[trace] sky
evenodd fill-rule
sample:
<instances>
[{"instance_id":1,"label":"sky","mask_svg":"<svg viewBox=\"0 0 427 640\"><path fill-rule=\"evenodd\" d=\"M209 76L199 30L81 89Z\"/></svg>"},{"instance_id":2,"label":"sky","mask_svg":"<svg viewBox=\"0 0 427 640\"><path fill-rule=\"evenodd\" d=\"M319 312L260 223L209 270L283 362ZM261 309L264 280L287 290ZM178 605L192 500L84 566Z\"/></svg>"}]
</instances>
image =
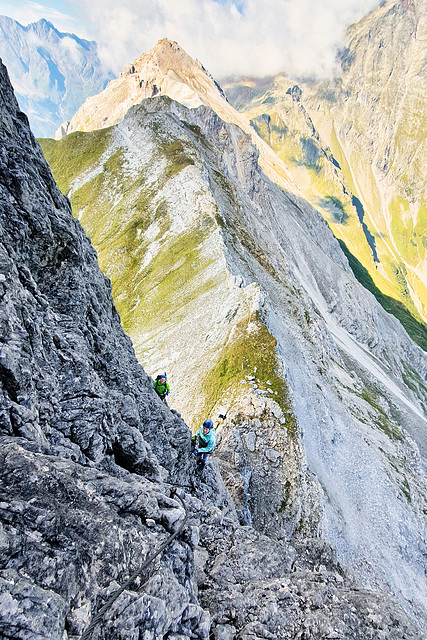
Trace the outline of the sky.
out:
<instances>
[{"instance_id":1,"label":"sky","mask_svg":"<svg viewBox=\"0 0 427 640\"><path fill-rule=\"evenodd\" d=\"M343 45L346 28L380 4L380 0L102 0L102 4L89 0L42 0L38 2L22 0L0 0L0 14L10 16L25 26L43 17L50 21L59 31L70 32L80 37L97 41L101 60L118 74L125 64L152 48L159 39L166 37L179 43L193 58L197 58L214 77L219 79L232 74L263 76L283 72L293 77L308 76L326 77L332 75L336 64L336 49Z\"/></svg>"}]
</instances>

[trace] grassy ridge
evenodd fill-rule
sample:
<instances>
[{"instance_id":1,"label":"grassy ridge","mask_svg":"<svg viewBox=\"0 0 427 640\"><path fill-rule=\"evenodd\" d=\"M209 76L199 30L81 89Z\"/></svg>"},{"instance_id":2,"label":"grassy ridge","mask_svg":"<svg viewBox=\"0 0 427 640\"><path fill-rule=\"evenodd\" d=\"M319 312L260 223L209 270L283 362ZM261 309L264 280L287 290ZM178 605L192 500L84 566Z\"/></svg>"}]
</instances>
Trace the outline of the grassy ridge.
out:
<instances>
[{"instance_id":1,"label":"grassy ridge","mask_svg":"<svg viewBox=\"0 0 427 640\"><path fill-rule=\"evenodd\" d=\"M76 177L95 165L99 160L110 144L112 128L107 128L90 132L75 132L68 135L60 140L56 140L48 138L44 139L38 139L44 154L51 168L58 186L61 191L67 196L71 183Z\"/></svg>"},{"instance_id":2,"label":"grassy ridge","mask_svg":"<svg viewBox=\"0 0 427 640\"><path fill-rule=\"evenodd\" d=\"M111 281L113 295L123 327L132 339L138 355L144 365L146 350L168 353L170 331L176 336L181 322L186 326L200 300L217 299L227 273L218 268L209 269L216 257L211 250L218 232L218 221L210 214L201 214L190 226L177 233L170 233L173 217L161 195L162 188L188 167L194 166L194 150L188 142L180 139L172 140L165 139L156 121L148 125L157 142L155 159L162 171L130 170L125 149L114 145L114 128L89 133L77 132L59 141L39 140L61 191L70 194L74 215L78 217L97 251L101 268ZM203 357L208 364L204 369L206 376L198 376L199 416L208 415L225 390L239 386L241 378L256 371L261 388L270 388L274 398L285 410L289 405L286 383L280 377L275 340L256 314L244 316L236 323L231 323L227 343L208 353L206 344L197 345L197 330L195 335L198 357ZM214 180L220 180L227 201L233 198L226 178L217 173ZM201 144L208 145L197 128L187 126Z\"/></svg>"},{"instance_id":3,"label":"grassy ridge","mask_svg":"<svg viewBox=\"0 0 427 640\"><path fill-rule=\"evenodd\" d=\"M277 353L277 341L260 319L259 313L256 312L240 321L235 327L229 340L220 351L217 360L206 376L204 382L204 387L206 391L206 409L208 414L219 401L225 391L233 392L234 389L241 393L241 382L249 375L256 375L258 387L264 390L270 390L271 396L280 406L285 413L287 420L286 426L292 433L295 428L294 417L292 413L287 413L290 408L290 399L287 385L279 373L281 368Z\"/></svg>"},{"instance_id":4,"label":"grassy ridge","mask_svg":"<svg viewBox=\"0 0 427 640\"><path fill-rule=\"evenodd\" d=\"M156 185L152 185L143 171L130 175L127 165L125 149L110 149L110 154L105 154L112 141L112 128L98 131L73 133L59 141L44 139L39 141L59 187L66 194L74 180L77 187L71 193L72 212L81 222L97 251L101 268L111 280L114 299L125 329L131 335L136 328L154 329L160 315L173 315L184 303L182 291L184 283L188 301L191 281L201 268L208 266L209 262L200 258L200 247L212 231L215 223L207 217L192 228L180 234L158 248L147 265L143 266L149 244L157 241L161 242L172 224L166 203L156 198L156 194L166 182L194 163L182 140L160 141L158 148L158 161L164 161L164 169ZM78 180L85 176L80 187ZM150 227L151 231L147 239L146 233Z\"/></svg>"}]
</instances>

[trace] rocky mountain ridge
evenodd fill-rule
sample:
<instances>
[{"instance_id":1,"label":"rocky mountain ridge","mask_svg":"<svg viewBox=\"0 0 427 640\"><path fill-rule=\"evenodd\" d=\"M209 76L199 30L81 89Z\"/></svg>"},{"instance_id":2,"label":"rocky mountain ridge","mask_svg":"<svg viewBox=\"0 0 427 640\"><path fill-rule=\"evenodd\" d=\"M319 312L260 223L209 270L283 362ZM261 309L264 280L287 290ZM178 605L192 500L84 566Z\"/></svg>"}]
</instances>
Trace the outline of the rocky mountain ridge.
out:
<instances>
[{"instance_id":1,"label":"rocky mountain ridge","mask_svg":"<svg viewBox=\"0 0 427 640\"><path fill-rule=\"evenodd\" d=\"M276 80L244 79L234 83L226 80L227 94L236 97L236 104L247 118L241 116L223 99L217 85L200 63L192 61L176 44L165 40L126 67L121 78L113 82L102 106L89 101L81 123L65 124L61 131L85 128L89 119L97 128L116 122L114 111L120 119L129 106L146 97L164 93L188 106L208 104L225 120L236 123L250 134L261 152L261 164L269 177L294 193L301 194L320 210L337 237L344 243L355 274L387 310L398 317L415 341L425 349L427 342L425 307L425 198L423 182L417 176L422 176L425 116L422 98L422 79L425 68L422 55L425 3L399 3L389 1L350 29L347 49L341 52L343 76L328 83L297 83L279 76ZM400 166L398 180L374 167L386 166L385 156L374 161L365 151L393 139L394 167ZM13 69L22 62L20 54L8 52L8 68ZM47 91L44 80L38 80L37 94ZM269 144L284 163L262 145L261 138ZM171 60L180 57L178 76ZM304 90L303 100L297 99L296 91ZM250 119L259 136L255 135L247 120ZM70 79L69 90L79 82ZM84 95L80 93L76 105L83 101ZM34 63L26 60L34 73ZM386 129L380 124L387 119Z\"/></svg>"},{"instance_id":2,"label":"rocky mountain ridge","mask_svg":"<svg viewBox=\"0 0 427 640\"><path fill-rule=\"evenodd\" d=\"M187 107L194 108L201 105L209 106L226 122L235 123L253 139L260 153L260 162L264 170L277 184L296 193L300 193L286 167L272 150L255 132L247 119L230 105L220 87L199 61L194 60L176 43L165 38L161 40L147 53L142 55L126 66L120 77L110 82L104 91L86 101L69 122L64 123L58 130L55 136L58 140L63 136L75 131L90 131L108 127L121 121L130 107L140 103L144 99L158 95L166 95Z\"/></svg>"},{"instance_id":3,"label":"rocky mountain ridge","mask_svg":"<svg viewBox=\"0 0 427 640\"><path fill-rule=\"evenodd\" d=\"M35 135L47 137L52 136L63 120L70 118L89 95L94 95L103 89L108 81L113 77L111 72L103 67L98 57L96 43L79 38L73 34L61 33L48 20L42 19L25 27L14 20L5 16L0 16L0 55L7 66L21 108L29 118Z\"/></svg>"},{"instance_id":4,"label":"rocky mountain ridge","mask_svg":"<svg viewBox=\"0 0 427 640\"><path fill-rule=\"evenodd\" d=\"M338 548L338 554L371 586L392 591L422 620L423 615L424 562L420 547L425 489L425 354L413 344L402 329L355 280L343 253L321 216L309 204L272 184L258 165L258 152L248 135L204 106L190 110L161 95L133 107L115 127L89 132L75 132L57 142L47 140L43 147L62 189L71 196L73 208L95 244L103 270L112 278L113 293L125 327L133 339L138 356L151 374L166 369L173 388L172 403L195 428L203 414L223 420L218 457L241 520L280 539L324 533ZM401 549L411 547L410 562ZM386 555L381 541L390 540Z\"/></svg>"},{"instance_id":5,"label":"rocky mountain ridge","mask_svg":"<svg viewBox=\"0 0 427 640\"><path fill-rule=\"evenodd\" d=\"M111 603L91 635L100 639L139 637L178 640L213 637L226 639L264 637L320 639L325 638L419 640L423 637L391 597L362 589L350 572L338 562L331 546L320 539L303 539L293 546L281 543L238 523L232 503L213 462L202 479L195 477L187 425L156 398L150 380L135 359L130 341L123 332L110 295L110 284L97 267L96 256L79 223L72 218L68 200L60 193L12 93L5 67L0 65L0 212L2 229L0 251L1 340L0 355L0 445L2 500L0 504L0 627L3 638L68 640L87 637L91 622L107 600ZM146 569L142 570L143 559L151 559Z\"/></svg>"}]
</instances>

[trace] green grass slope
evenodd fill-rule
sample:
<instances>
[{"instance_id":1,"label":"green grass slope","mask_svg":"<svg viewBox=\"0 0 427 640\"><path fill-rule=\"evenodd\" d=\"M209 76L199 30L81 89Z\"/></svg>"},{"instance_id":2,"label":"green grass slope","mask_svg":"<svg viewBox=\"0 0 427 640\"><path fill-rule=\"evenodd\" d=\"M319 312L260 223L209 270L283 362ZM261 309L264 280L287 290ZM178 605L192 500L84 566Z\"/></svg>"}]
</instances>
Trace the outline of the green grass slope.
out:
<instances>
[{"instance_id":1,"label":"green grass slope","mask_svg":"<svg viewBox=\"0 0 427 640\"><path fill-rule=\"evenodd\" d=\"M98 131L73 133L60 140L43 139L39 141L59 187L71 200L74 216L79 219L97 251L101 269L111 279L113 296L124 328L133 341L137 356L151 374L166 368L173 382L174 404L194 426L206 415L211 415L226 394L241 394L241 377L257 372L260 388L270 388L272 397L288 408L285 382L277 377L278 364L274 338L253 310L252 298L257 292L229 286L230 275L224 265L219 220L216 205L198 205L210 195L202 192L207 186L199 183L201 169L197 144L206 149L210 146L196 126L180 123L179 139L163 129L166 125L160 116L148 116L141 106L141 117L132 117L131 124L143 132L143 141L136 153L145 160L135 160L134 147L138 142L130 142L114 127ZM194 202L187 205L196 212L187 224L177 223L176 193L187 199L192 180L196 182ZM233 304L233 320L221 323L214 317L223 307L227 313L227 304ZM219 328L211 340L206 338L214 322ZM215 180L228 181L217 172ZM176 353L176 359L162 356ZM206 320L199 318L205 309Z\"/></svg>"}]
</instances>

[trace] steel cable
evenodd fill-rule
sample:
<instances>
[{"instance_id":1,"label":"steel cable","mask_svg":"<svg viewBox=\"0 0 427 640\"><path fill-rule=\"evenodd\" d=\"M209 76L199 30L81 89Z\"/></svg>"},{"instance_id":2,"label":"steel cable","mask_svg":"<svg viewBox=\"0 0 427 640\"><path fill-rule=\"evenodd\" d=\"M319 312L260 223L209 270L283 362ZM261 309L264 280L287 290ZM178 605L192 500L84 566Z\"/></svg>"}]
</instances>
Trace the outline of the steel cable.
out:
<instances>
[{"instance_id":1,"label":"steel cable","mask_svg":"<svg viewBox=\"0 0 427 640\"><path fill-rule=\"evenodd\" d=\"M126 581L123 585L122 585L112 594L110 596L92 620L87 628L80 637L80 640L88 640L90 637L95 627L100 623L108 609L110 608L117 599L136 579L139 575L143 574L145 570L166 547L180 534L188 519L189 515L188 511L182 499L176 494L183 506L185 513L184 519L175 532L169 536L166 540L152 555L147 558L140 568L133 573Z\"/></svg>"}]
</instances>

